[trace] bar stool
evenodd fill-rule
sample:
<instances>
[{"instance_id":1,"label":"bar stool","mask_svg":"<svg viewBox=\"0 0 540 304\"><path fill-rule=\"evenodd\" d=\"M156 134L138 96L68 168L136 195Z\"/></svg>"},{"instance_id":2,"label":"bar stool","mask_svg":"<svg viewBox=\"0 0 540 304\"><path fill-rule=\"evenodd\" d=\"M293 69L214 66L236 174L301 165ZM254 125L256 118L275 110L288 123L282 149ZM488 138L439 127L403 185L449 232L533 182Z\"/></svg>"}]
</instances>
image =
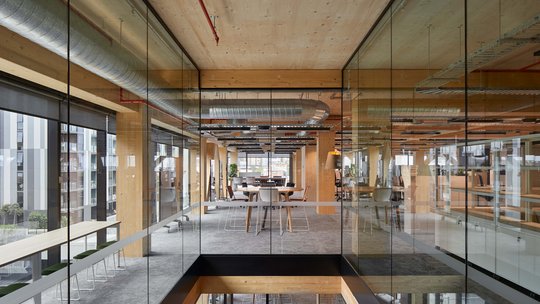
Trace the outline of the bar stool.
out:
<instances>
[{"instance_id":1,"label":"bar stool","mask_svg":"<svg viewBox=\"0 0 540 304\"><path fill-rule=\"evenodd\" d=\"M122 246L122 248L112 254L113 264L113 277L116 275L116 271L122 271L127 269L127 264L126 264L124 248ZM118 241L108 241L97 246L97 249L100 250L108 247L111 245L116 243ZM120 252L121 252L124 264L124 267L120 266ZM118 268L116 265L115 253L116 254L118 255Z\"/></svg>"},{"instance_id":2,"label":"bar stool","mask_svg":"<svg viewBox=\"0 0 540 304\"><path fill-rule=\"evenodd\" d=\"M101 260L91 265L92 271L92 280L88 280L88 268L87 271L87 281L91 281L92 283L92 287L87 289L83 289L81 288L78 290L89 291L95 290L95 282L106 282L108 277L106 264L105 259L101 259ZM104 279L100 280L96 280L96 272L94 267L101 261L103 262L105 274ZM99 249L91 249L93 250L88 250L73 257L74 260L81 260L99 251Z\"/></svg>"},{"instance_id":3,"label":"bar stool","mask_svg":"<svg viewBox=\"0 0 540 304\"><path fill-rule=\"evenodd\" d=\"M76 301L80 300L80 292L78 279L77 274L75 274L70 277L75 278L77 294L77 296L72 298L66 299L64 300L63 296L62 287L62 283L64 280L57 284L55 290L56 298L62 302L62 301L66 301L71 300ZM42 270L41 275L44 276L50 275L68 266L68 262L59 262L61 263L54 264ZM59 297L58 295L58 291L60 295Z\"/></svg>"}]
</instances>

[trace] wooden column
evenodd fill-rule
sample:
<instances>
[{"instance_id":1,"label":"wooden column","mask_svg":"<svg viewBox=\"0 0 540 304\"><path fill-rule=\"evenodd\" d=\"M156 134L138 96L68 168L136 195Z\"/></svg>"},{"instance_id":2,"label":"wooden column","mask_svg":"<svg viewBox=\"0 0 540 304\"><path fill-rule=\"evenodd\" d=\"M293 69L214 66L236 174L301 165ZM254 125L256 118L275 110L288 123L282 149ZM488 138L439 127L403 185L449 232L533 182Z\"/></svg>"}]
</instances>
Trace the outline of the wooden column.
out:
<instances>
[{"instance_id":1,"label":"wooden column","mask_svg":"<svg viewBox=\"0 0 540 304\"><path fill-rule=\"evenodd\" d=\"M199 200L201 202L207 201L208 184L209 170L210 169L209 165L210 161L208 155L208 146L206 138L201 138L200 141L200 174L199 179L200 183L199 192L200 195ZM205 214L208 208L209 207L205 206L200 210L202 214Z\"/></svg>"},{"instance_id":2,"label":"wooden column","mask_svg":"<svg viewBox=\"0 0 540 304\"><path fill-rule=\"evenodd\" d=\"M203 150L205 147L206 139L201 138L200 142L200 146L196 149L189 149L189 167L188 169L190 181L189 180L190 194L190 204L193 205L200 202L204 201L204 191L205 187L204 182L205 178L203 176L205 169L204 157ZM196 214L200 212L200 208L193 208L193 212Z\"/></svg>"},{"instance_id":3,"label":"wooden column","mask_svg":"<svg viewBox=\"0 0 540 304\"><path fill-rule=\"evenodd\" d=\"M376 185L377 172L378 166L379 152L379 148L375 146L370 146L368 147L369 169L369 186L371 187L375 187Z\"/></svg>"},{"instance_id":4,"label":"wooden column","mask_svg":"<svg viewBox=\"0 0 540 304\"><path fill-rule=\"evenodd\" d=\"M305 183L304 187L308 190L307 193L307 201L317 201L317 180L316 178L318 166L317 165L317 148L314 146L305 146ZM306 188L309 187L309 189Z\"/></svg>"},{"instance_id":5,"label":"wooden column","mask_svg":"<svg viewBox=\"0 0 540 304\"><path fill-rule=\"evenodd\" d=\"M317 138L316 153L317 162L316 166L317 170L316 176L317 194L317 202L330 202L335 201L335 170L333 164L327 168L326 163L328 153L334 151L335 143L335 132L327 132L325 133L320 133ZM317 207L317 214L335 214L335 207L331 206L321 206Z\"/></svg>"},{"instance_id":6,"label":"wooden column","mask_svg":"<svg viewBox=\"0 0 540 304\"><path fill-rule=\"evenodd\" d=\"M214 165L212 173L212 175L214 178L214 182L216 199L220 198L219 197L220 192L219 185L219 158L218 145L214 143L208 143L207 146L208 165L208 169L210 169L210 161L214 159ZM209 174L207 176L207 180L209 180L210 173L208 170ZM207 184L208 186L208 181Z\"/></svg>"},{"instance_id":7,"label":"wooden column","mask_svg":"<svg viewBox=\"0 0 540 304\"><path fill-rule=\"evenodd\" d=\"M179 154L175 159L175 169L176 177L174 187L175 187L176 199L176 205L177 207L176 212L182 210L183 196L183 145L179 147Z\"/></svg>"},{"instance_id":8,"label":"wooden column","mask_svg":"<svg viewBox=\"0 0 540 304\"><path fill-rule=\"evenodd\" d=\"M302 172L304 167L303 158L303 154L302 150L299 150L294 153L293 158L293 168L294 174L293 172L295 186L299 188L305 188L305 186L303 183Z\"/></svg>"},{"instance_id":9,"label":"wooden column","mask_svg":"<svg viewBox=\"0 0 540 304\"><path fill-rule=\"evenodd\" d=\"M227 172L228 174L227 161L227 148L223 146L218 146L217 150L218 148L219 163L221 167L221 176L223 183L222 181L221 188L222 196L224 197L228 197L227 189L228 181L228 177Z\"/></svg>"},{"instance_id":10,"label":"wooden column","mask_svg":"<svg viewBox=\"0 0 540 304\"><path fill-rule=\"evenodd\" d=\"M390 141L385 141L383 146L382 149L383 171L383 175L381 178L381 182L384 187L392 187L392 180L390 176L389 177L390 169L390 163L392 159L391 150L391 145Z\"/></svg>"},{"instance_id":11,"label":"wooden column","mask_svg":"<svg viewBox=\"0 0 540 304\"><path fill-rule=\"evenodd\" d=\"M230 152L231 159L231 163L238 164L238 151L232 151L234 152ZM238 168L239 170L241 169L239 168Z\"/></svg>"},{"instance_id":12,"label":"wooden column","mask_svg":"<svg viewBox=\"0 0 540 304\"><path fill-rule=\"evenodd\" d=\"M121 221L120 238L123 239L132 235L146 228L148 224L148 214L147 210L148 194L147 183L148 173L148 141L147 108L141 105L135 113L117 113L116 119L117 131L117 156L118 160L117 173L117 219ZM136 241L125 247L125 255L132 257L141 257L147 254L149 239L145 238Z\"/></svg>"}]
</instances>

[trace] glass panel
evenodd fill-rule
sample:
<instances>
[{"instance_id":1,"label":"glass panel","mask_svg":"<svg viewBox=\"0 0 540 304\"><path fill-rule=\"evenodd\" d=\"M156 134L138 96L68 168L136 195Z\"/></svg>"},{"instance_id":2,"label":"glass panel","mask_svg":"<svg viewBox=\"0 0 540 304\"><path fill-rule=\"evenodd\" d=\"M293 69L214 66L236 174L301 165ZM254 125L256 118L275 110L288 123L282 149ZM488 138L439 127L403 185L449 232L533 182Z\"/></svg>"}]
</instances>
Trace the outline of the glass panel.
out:
<instances>
[{"instance_id":1,"label":"glass panel","mask_svg":"<svg viewBox=\"0 0 540 304\"><path fill-rule=\"evenodd\" d=\"M455 65L463 62L464 50L464 5L460 0L436 3L409 3L394 6L392 22L392 133L394 164L393 184L398 191L393 194L398 197L396 210L396 232L392 240L393 258L392 266L393 282L398 282L406 274L424 275L428 277L436 277L446 281L455 280L456 284L452 291L459 293L468 292L463 276L464 264L452 267L452 261L444 251L451 251L456 256L466 259L465 242L467 227L464 216L467 200L458 190L467 186L467 169L459 147L465 145L465 99L463 93L463 68L454 69ZM404 268L403 263L412 259L417 261ZM455 90L458 94L443 94L444 90ZM436 15L425 14L426 11L438 11ZM396 285L393 291L400 289Z\"/></svg>"},{"instance_id":2,"label":"glass panel","mask_svg":"<svg viewBox=\"0 0 540 304\"><path fill-rule=\"evenodd\" d=\"M342 162L342 176L337 185L341 187L342 211L342 241L343 255L354 268L358 270L359 236L359 232L358 228L360 216L359 201L356 194L353 191L356 185L363 182L361 173L361 165L360 151L355 149L357 145L353 145L353 127L358 124L358 118L354 123L353 118L353 99L357 109L359 92L358 83L358 55L356 52L343 71L342 78L343 76L342 119L341 133L336 135L336 139L340 147ZM356 118L357 111L354 112Z\"/></svg>"},{"instance_id":3,"label":"glass panel","mask_svg":"<svg viewBox=\"0 0 540 304\"><path fill-rule=\"evenodd\" d=\"M83 301L100 302L112 292L123 295L122 301L137 301L147 298L147 257L150 238L144 236L150 223L146 217L150 212L148 208L148 174L146 157L148 152L146 146L149 140L149 108L141 102L147 98L146 48L147 30L147 7L140 1L92 1L72 0L70 14L70 83L73 87L68 121L61 140L66 143L69 180L68 205L69 223L72 235L69 245L70 273L72 277L69 290L73 302L79 295ZM88 101L115 108L117 114L107 126L114 125L117 129L93 130L79 127L74 106ZM135 290L113 282L122 276L128 276L130 285L141 286ZM78 235L73 232L85 230L92 233ZM133 103L129 112L125 108L127 103ZM78 291L90 288L91 292ZM85 95L77 95L82 89ZM76 96L85 100L80 102ZM107 135L116 131L116 135ZM107 115L101 112L102 117Z\"/></svg>"},{"instance_id":4,"label":"glass panel","mask_svg":"<svg viewBox=\"0 0 540 304\"><path fill-rule=\"evenodd\" d=\"M467 34L468 47L467 54L470 63L468 67L468 144L467 151L470 181L467 185L469 203L468 208L469 231L468 248L471 267L479 268L521 287L524 293L538 297L540 292L538 268L540 251L538 234L539 220L537 213L540 208L538 198L540 194L538 169L539 165L538 107L536 94L520 93L539 89L540 85L537 80L538 66L537 45L524 42L535 37L540 7L537 1L516 1L503 0L490 3L475 0L467 2L468 29ZM491 25L487 26L483 19L490 15Z\"/></svg>"},{"instance_id":5,"label":"glass panel","mask_svg":"<svg viewBox=\"0 0 540 304\"><path fill-rule=\"evenodd\" d=\"M66 45L67 35L67 11L64 3L51 0L43 1L26 1L13 6L12 3L3 3L1 9L3 15L0 28L1 37L10 37L2 45L3 71L14 75L10 76L3 75L2 87L13 91L0 97L1 108L8 108L12 105L19 109L27 108L29 113L18 113L0 110L0 247L0 256L3 260L0 264L0 286L13 286L18 283L28 284L39 282L44 287L30 286L1 298L4 301L16 303L33 298L34 302L50 299L54 296L54 288L48 288L44 282L48 277L41 275L41 268L60 262L60 246L66 247L67 237L67 229L53 232L60 228L59 191L59 119L65 121L67 117L66 112L59 113L59 102L53 102L38 90L26 90L26 81L41 83L39 79L48 78L58 92L52 97L65 100L67 77ZM49 38L43 34L54 30L56 44L45 46ZM56 236L54 240L40 247L51 234ZM54 24L47 24L42 20L55 20ZM43 119L28 114L41 116L53 119ZM23 76L24 80L16 79Z\"/></svg>"},{"instance_id":6,"label":"glass panel","mask_svg":"<svg viewBox=\"0 0 540 304\"><path fill-rule=\"evenodd\" d=\"M191 106L189 117L185 117L182 124L185 137L182 144L183 154L183 170L182 191L183 195L182 199L183 205L182 211L185 219L189 218L189 222L185 223L183 231L183 271L185 272L195 261L200 254L201 250L201 219L203 207L202 207L204 188L202 181L202 166L203 158L201 144L202 146L201 134L199 129L200 123L200 105L199 72L187 56L183 53L183 90L182 94L183 98L182 109L187 106Z\"/></svg>"},{"instance_id":7,"label":"glass panel","mask_svg":"<svg viewBox=\"0 0 540 304\"><path fill-rule=\"evenodd\" d=\"M341 92L336 90L272 90L272 125L276 126L271 135L273 150L270 154L268 174L276 184L280 202L275 206L273 214L272 254L336 254L341 252L341 214L338 191L336 184L336 173L340 172L340 151L336 139L341 127ZM294 184L289 191L279 187L288 183ZM292 117L286 117L287 110L297 114ZM285 158L285 153L289 153L290 159ZM290 174L286 174L288 164ZM296 108L301 109L295 113Z\"/></svg>"},{"instance_id":8,"label":"glass panel","mask_svg":"<svg viewBox=\"0 0 540 304\"><path fill-rule=\"evenodd\" d=\"M48 182L48 120L12 112L0 110L0 212L1 216L0 237L0 246L16 242L26 238L30 240L48 231L48 199L47 194ZM25 257L0 266L0 287L18 282L24 282L32 279L32 259ZM46 252L38 253L40 259L47 261Z\"/></svg>"},{"instance_id":9,"label":"glass panel","mask_svg":"<svg viewBox=\"0 0 540 304\"><path fill-rule=\"evenodd\" d=\"M271 93L267 91L218 91L202 92L201 118L203 137L201 145L206 151L201 154L207 160L201 165L207 169L202 179L204 192L203 196L211 203L202 215L201 247L202 253L239 254L267 254L271 252L271 231L277 210L269 208L265 202L261 202L257 194L261 182L267 182L272 169L269 164L271 158L268 152L272 149L272 129ZM238 176L229 179L227 175L227 154L230 150L231 163L238 163L239 171Z\"/></svg>"},{"instance_id":10,"label":"glass panel","mask_svg":"<svg viewBox=\"0 0 540 304\"><path fill-rule=\"evenodd\" d=\"M392 191L391 187L392 161L391 147L392 115L391 69L392 57L392 32L391 13L387 12L382 18L353 59L349 64L350 108L350 125L348 133L351 140L350 151L345 152L342 182L347 182L347 201L351 199L353 217L351 225L352 235L352 254L356 255L357 259L352 259L352 264L358 267L359 273L367 275L367 284L373 284L370 278L379 277L380 295L385 300L392 292L391 288L393 229L392 221L394 209L390 199Z\"/></svg>"}]
</instances>

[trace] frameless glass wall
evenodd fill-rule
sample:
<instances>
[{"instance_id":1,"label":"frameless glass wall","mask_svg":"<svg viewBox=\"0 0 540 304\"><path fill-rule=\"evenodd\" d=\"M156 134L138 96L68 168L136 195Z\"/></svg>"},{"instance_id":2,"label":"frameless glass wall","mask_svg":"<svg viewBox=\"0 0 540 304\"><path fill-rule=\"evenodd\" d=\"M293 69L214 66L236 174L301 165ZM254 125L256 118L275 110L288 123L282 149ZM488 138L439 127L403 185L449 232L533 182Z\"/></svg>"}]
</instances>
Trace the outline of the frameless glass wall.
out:
<instances>
[{"instance_id":1,"label":"frameless glass wall","mask_svg":"<svg viewBox=\"0 0 540 304\"><path fill-rule=\"evenodd\" d=\"M0 206L1 214L0 273L1 303L50 303L64 301L158 303L200 255L201 161L198 109L200 98L197 69L144 1L48 1L11 1L17 5L0 4L2 37L13 37L2 48L2 62L0 114Z\"/></svg>"},{"instance_id":2,"label":"frameless glass wall","mask_svg":"<svg viewBox=\"0 0 540 304\"><path fill-rule=\"evenodd\" d=\"M244 90L206 89L202 91L201 108L201 129L206 153L205 200L207 205L201 218L202 222L201 244L203 254L339 254L341 245L341 232L340 187L336 186L340 170L338 136L341 125L341 92L337 90Z\"/></svg>"},{"instance_id":3,"label":"frameless glass wall","mask_svg":"<svg viewBox=\"0 0 540 304\"><path fill-rule=\"evenodd\" d=\"M344 121L351 120L351 126L344 125L344 138L349 137L352 145L344 149L343 164L349 166L353 181L347 189L350 193L344 201L343 254L377 294L383 298L396 300L405 295L426 303L446 299L453 303L469 302L524 303L538 299L538 286L535 271L538 258L536 204L537 107L535 98L538 87L535 53L537 45L533 43L540 7L536 1L504 1L476 1L393 1L343 70L343 103ZM411 275L416 277L414 286L408 284Z\"/></svg>"}]
</instances>

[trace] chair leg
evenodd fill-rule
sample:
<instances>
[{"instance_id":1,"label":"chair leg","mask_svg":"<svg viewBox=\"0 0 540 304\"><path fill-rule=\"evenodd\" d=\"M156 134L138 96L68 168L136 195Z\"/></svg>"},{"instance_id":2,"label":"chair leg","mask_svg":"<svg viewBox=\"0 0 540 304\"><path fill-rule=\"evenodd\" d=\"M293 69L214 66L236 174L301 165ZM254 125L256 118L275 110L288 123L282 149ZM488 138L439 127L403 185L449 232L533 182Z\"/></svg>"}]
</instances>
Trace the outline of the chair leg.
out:
<instances>
[{"instance_id":1,"label":"chair leg","mask_svg":"<svg viewBox=\"0 0 540 304\"><path fill-rule=\"evenodd\" d=\"M257 217L256 221L255 234L257 235L261 232L259 231L258 230L259 221L260 215L260 207L261 209L260 205L258 208L257 206Z\"/></svg>"},{"instance_id":2,"label":"chair leg","mask_svg":"<svg viewBox=\"0 0 540 304\"><path fill-rule=\"evenodd\" d=\"M116 270L117 271L123 271L127 269L127 266L125 258L125 253L123 248L122 248L116 252L118 261L118 266ZM123 262L124 262L124 266L121 266L120 263L120 253L122 254ZM114 259L114 255L113 253L113 257Z\"/></svg>"},{"instance_id":3,"label":"chair leg","mask_svg":"<svg viewBox=\"0 0 540 304\"><path fill-rule=\"evenodd\" d=\"M364 219L363 232L365 232L366 231L367 217Z\"/></svg>"},{"instance_id":4,"label":"chair leg","mask_svg":"<svg viewBox=\"0 0 540 304\"><path fill-rule=\"evenodd\" d=\"M284 231L283 232L282 217L282 207L280 206L278 210L279 214L280 231L280 235L283 235Z\"/></svg>"},{"instance_id":5,"label":"chair leg","mask_svg":"<svg viewBox=\"0 0 540 304\"><path fill-rule=\"evenodd\" d=\"M372 235L373 231L373 208L370 208L370 235ZM375 212L377 212L376 210L378 209L376 209Z\"/></svg>"},{"instance_id":6,"label":"chair leg","mask_svg":"<svg viewBox=\"0 0 540 304\"><path fill-rule=\"evenodd\" d=\"M114 254L114 252L111 257L113 262L112 274L111 277L115 277L116 275L117 270L115 257Z\"/></svg>"},{"instance_id":7,"label":"chair leg","mask_svg":"<svg viewBox=\"0 0 540 304\"><path fill-rule=\"evenodd\" d=\"M268 208L263 207L264 209L263 221L262 223L261 230L265 228L266 221L268 212Z\"/></svg>"},{"instance_id":8,"label":"chair leg","mask_svg":"<svg viewBox=\"0 0 540 304\"><path fill-rule=\"evenodd\" d=\"M79 286L77 274L76 274L70 277L71 280L75 279L76 285L75 283L76 288L73 288L73 290L77 290L77 296L75 297L64 298L63 295L62 283L65 281L67 282L67 280L64 280L57 284L55 289L55 293L56 299L60 301L60 302L67 301L78 301L81 299Z\"/></svg>"},{"instance_id":9,"label":"chair leg","mask_svg":"<svg viewBox=\"0 0 540 304\"><path fill-rule=\"evenodd\" d=\"M81 299L80 292L80 290L78 278L77 274L76 274L73 276L75 280L77 293L77 297L70 299L76 301L77 301Z\"/></svg>"},{"instance_id":10,"label":"chair leg","mask_svg":"<svg viewBox=\"0 0 540 304\"><path fill-rule=\"evenodd\" d=\"M307 229L308 232L310 230L309 223L309 219L307 215L307 210L305 206L303 207L304 209L304 213L306 221Z\"/></svg>"},{"instance_id":11,"label":"chair leg","mask_svg":"<svg viewBox=\"0 0 540 304\"><path fill-rule=\"evenodd\" d=\"M91 266L92 274L92 280L89 279L88 269L86 269L86 281L92 283L90 288L80 288L80 285L79 288L79 292L82 291L91 291L95 290L95 282L94 269L94 265Z\"/></svg>"}]
</instances>

